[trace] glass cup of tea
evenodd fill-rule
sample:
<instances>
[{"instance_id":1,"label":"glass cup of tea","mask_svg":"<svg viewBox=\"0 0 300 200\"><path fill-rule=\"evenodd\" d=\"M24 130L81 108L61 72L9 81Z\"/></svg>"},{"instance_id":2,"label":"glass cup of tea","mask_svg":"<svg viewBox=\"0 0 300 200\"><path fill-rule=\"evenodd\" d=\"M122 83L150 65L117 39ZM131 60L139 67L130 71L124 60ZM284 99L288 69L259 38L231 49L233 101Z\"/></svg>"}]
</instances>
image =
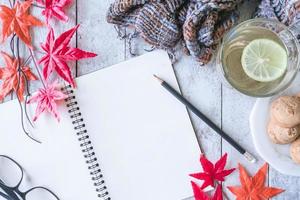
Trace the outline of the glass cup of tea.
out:
<instances>
[{"instance_id":1,"label":"glass cup of tea","mask_svg":"<svg viewBox=\"0 0 300 200\"><path fill-rule=\"evenodd\" d=\"M236 26L224 36L223 40L218 53L217 61L218 67L226 81L237 90L249 96L258 97L268 97L279 93L287 88L292 82L296 76L299 68L300 60L300 47L298 39L300 39L300 22L294 23L290 28L275 20L258 18L246 21Z\"/></svg>"}]
</instances>

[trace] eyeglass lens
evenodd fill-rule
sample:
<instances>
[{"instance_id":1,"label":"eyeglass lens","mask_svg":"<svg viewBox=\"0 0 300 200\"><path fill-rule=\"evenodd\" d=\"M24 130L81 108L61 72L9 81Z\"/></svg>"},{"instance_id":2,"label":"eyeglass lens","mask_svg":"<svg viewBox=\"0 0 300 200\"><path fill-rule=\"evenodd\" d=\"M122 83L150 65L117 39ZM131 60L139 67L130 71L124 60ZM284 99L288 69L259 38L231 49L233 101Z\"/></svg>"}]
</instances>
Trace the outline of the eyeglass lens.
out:
<instances>
[{"instance_id":1,"label":"eyeglass lens","mask_svg":"<svg viewBox=\"0 0 300 200\"><path fill-rule=\"evenodd\" d=\"M36 188L30 191L30 192L26 194L25 199L28 200L42 200L40 199L45 200L58 200L58 198L53 194L51 192L44 188Z\"/></svg>"},{"instance_id":2,"label":"eyeglass lens","mask_svg":"<svg viewBox=\"0 0 300 200\"><path fill-rule=\"evenodd\" d=\"M3 156L0 156L0 181L5 185L9 187L17 187L20 182L22 178L22 170L15 162L8 158Z\"/></svg>"}]
</instances>

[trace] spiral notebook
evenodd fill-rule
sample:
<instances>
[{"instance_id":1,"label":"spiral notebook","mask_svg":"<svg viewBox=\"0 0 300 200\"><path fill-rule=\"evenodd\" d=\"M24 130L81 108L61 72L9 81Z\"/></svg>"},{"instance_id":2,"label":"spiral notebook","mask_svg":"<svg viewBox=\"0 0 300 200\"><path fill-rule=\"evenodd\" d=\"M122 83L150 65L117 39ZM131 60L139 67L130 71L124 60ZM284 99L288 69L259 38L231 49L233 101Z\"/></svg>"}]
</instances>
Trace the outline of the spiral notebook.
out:
<instances>
[{"instance_id":1,"label":"spiral notebook","mask_svg":"<svg viewBox=\"0 0 300 200\"><path fill-rule=\"evenodd\" d=\"M200 149L186 109L154 80L152 75L157 74L171 84L174 88L179 89L168 55L161 51L155 51L111 67L77 78L78 89L74 90L68 86L64 86L63 90L69 96L59 109L61 117L60 123L48 115L42 115L36 123L34 129L30 129L31 133L42 141L42 144L35 143L26 136L22 131L20 123L20 109L17 101L11 101L0 105L0 154L8 155L18 161L25 168L27 180L20 187L25 190L36 185L46 186L52 190L63 200L142 200L180 200L192 196L189 173L200 171L199 161ZM34 107L29 106L28 111L31 117L34 113Z\"/></svg>"}]
</instances>

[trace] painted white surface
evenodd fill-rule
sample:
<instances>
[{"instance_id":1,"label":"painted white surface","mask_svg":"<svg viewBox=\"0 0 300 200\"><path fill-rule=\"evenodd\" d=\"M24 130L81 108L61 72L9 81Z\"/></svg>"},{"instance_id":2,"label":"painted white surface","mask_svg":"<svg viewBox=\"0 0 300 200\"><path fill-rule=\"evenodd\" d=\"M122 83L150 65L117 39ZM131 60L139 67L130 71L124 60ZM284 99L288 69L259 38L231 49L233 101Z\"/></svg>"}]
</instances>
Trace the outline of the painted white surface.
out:
<instances>
[{"instance_id":1,"label":"painted white surface","mask_svg":"<svg viewBox=\"0 0 300 200\"><path fill-rule=\"evenodd\" d=\"M192 121L199 139L202 147L209 159L216 160L223 152L229 152L229 158L228 167L235 167L238 162L244 164L250 173L254 173L264 162L257 154L251 137L248 118L255 101L255 99L247 97L222 84L219 78L214 61L206 66L200 67L192 58L184 56L180 51L177 53L179 60L174 66L175 71L183 94L188 99L197 107L225 130L229 134L259 158L259 162L253 165L244 160L242 156L234 150L223 140L200 120L191 114ZM77 36L77 41L78 47L93 51L100 55L95 59L81 61L78 63L77 70L79 76L117 63L130 57L129 54L127 41L118 40L113 26L106 24L105 17L108 5L114 0L77 0L77 6L73 6L69 13L74 21L77 12L77 22L82 24L81 28ZM300 182L300 178L283 175L270 167L268 181L269 186L280 187L286 189L285 193L273 199L281 200L300 199L300 193L299 188ZM243 20L251 17L257 3L255 0L245 1L245 5L241 7ZM238 179L238 173L235 173L226 179L225 186L239 184ZM139 40L133 44L138 54L144 54L143 48L149 47ZM229 199L234 199L225 187ZM7 3L7 0L0 0L0 3ZM63 24L64 30L70 24ZM1 45L0 49L7 49L7 47ZM1 65L4 62L0 60Z\"/></svg>"}]
</instances>

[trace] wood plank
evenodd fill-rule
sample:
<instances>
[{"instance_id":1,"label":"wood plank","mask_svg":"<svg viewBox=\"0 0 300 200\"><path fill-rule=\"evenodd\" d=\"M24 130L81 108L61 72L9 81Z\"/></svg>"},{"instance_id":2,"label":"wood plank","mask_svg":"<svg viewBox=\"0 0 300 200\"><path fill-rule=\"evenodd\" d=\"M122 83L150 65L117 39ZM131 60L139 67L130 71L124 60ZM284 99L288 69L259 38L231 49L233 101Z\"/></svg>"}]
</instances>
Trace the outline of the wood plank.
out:
<instances>
[{"instance_id":1,"label":"wood plank","mask_svg":"<svg viewBox=\"0 0 300 200\"><path fill-rule=\"evenodd\" d=\"M78 75L86 74L101 68L109 66L120 62L124 60L125 56L125 40L118 40L118 35L113 25L106 23L106 14L110 4L114 0L107 0L103 1L95 0L89 0L88 3L85 1L77 1L78 17L78 23L81 24L80 28L78 32L78 47L88 51L96 52L99 55L95 58L78 61Z\"/></svg>"},{"instance_id":2,"label":"wood plank","mask_svg":"<svg viewBox=\"0 0 300 200\"><path fill-rule=\"evenodd\" d=\"M300 192L299 188L300 184L300 178L298 177L294 177L281 174L271 167L269 170L269 185L273 187L279 187L286 190L285 192L278 196L272 199L275 200L296 200L300 199Z\"/></svg>"},{"instance_id":3,"label":"wood plank","mask_svg":"<svg viewBox=\"0 0 300 200\"><path fill-rule=\"evenodd\" d=\"M211 64L207 65L204 67L200 66L192 57L182 56L174 66L175 72L183 94L187 99L209 118L220 127L221 125L221 86L218 80L218 75L215 67ZM200 119L193 114L191 114L191 118L194 128L199 140L201 148L207 157L211 160L217 160L221 154L221 137L218 135Z\"/></svg>"}]
</instances>

